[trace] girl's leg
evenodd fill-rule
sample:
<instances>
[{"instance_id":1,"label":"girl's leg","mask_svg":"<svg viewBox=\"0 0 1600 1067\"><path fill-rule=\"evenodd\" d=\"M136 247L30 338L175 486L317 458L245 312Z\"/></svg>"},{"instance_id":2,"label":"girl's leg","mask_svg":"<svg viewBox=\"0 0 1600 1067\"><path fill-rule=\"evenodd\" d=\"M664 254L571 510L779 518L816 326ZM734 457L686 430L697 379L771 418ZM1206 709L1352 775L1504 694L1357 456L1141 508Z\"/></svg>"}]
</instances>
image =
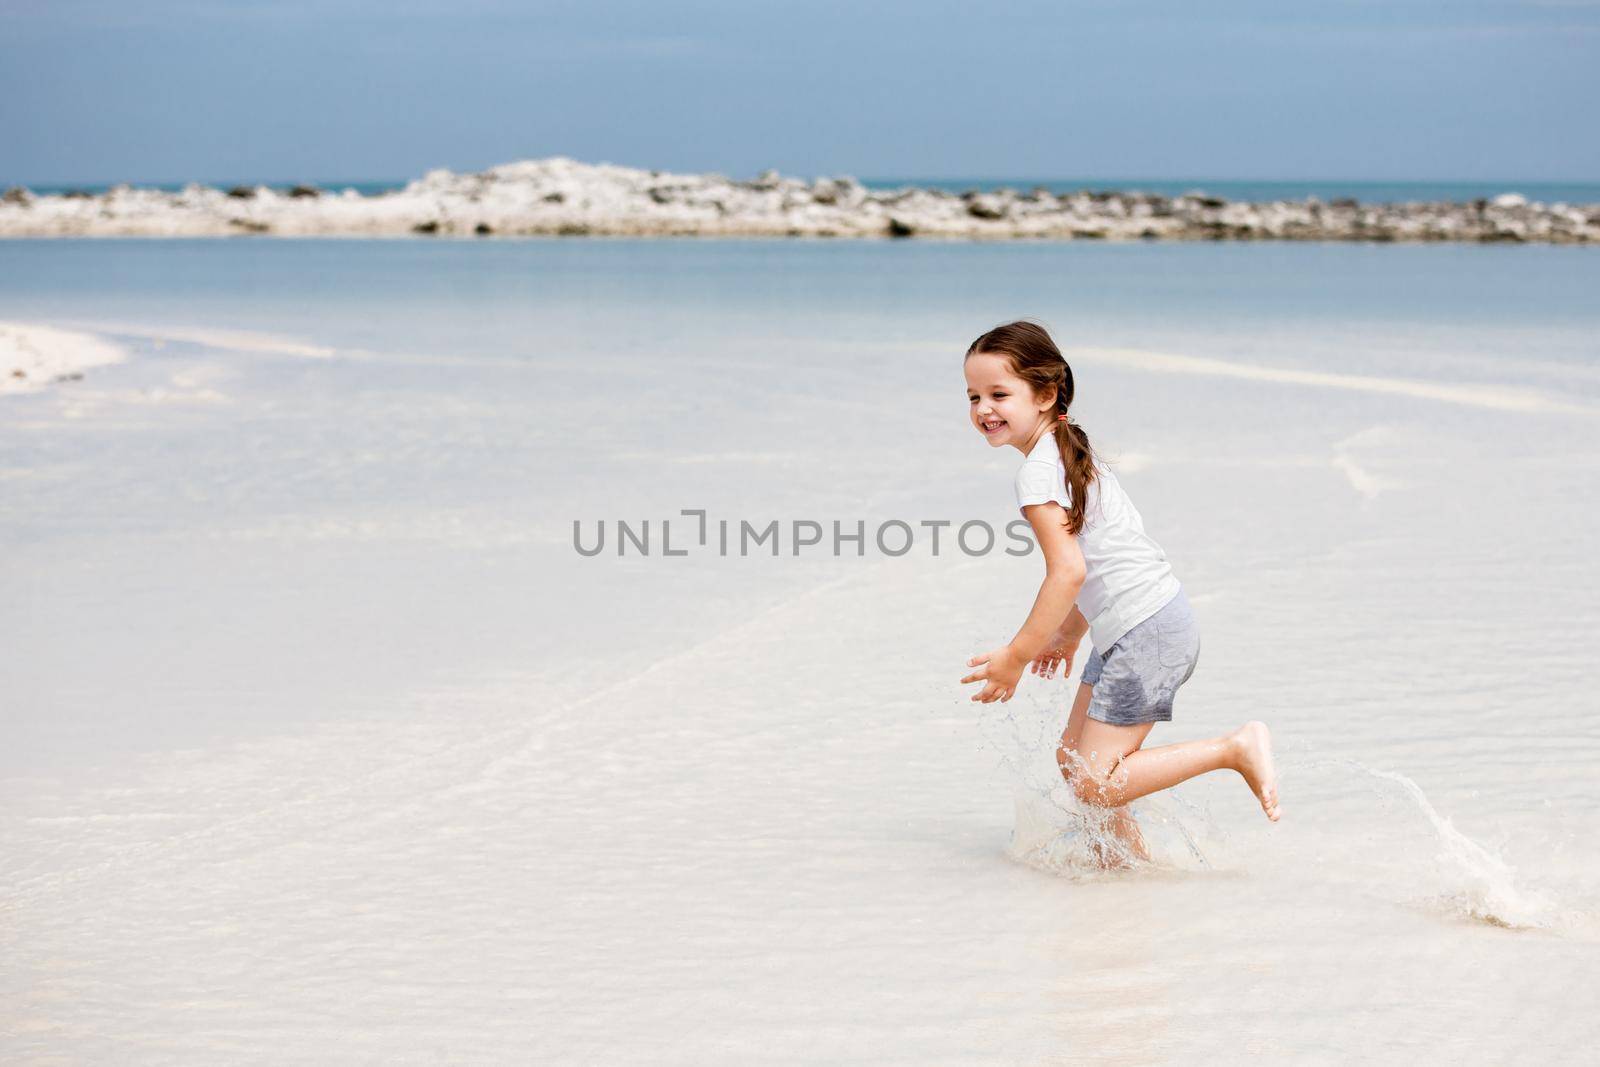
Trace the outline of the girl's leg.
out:
<instances>
[{"instance_id":1,"label":"girl's leg","mask_svg":"<svg viewBox=\"0 0 1600 1067\"><path fill-rule=\"evenodd\" d=\"M1075 700L1069 716L1069 720L1061 740L1061 750L1076 750L1083 726L1087 720L1086 711L1093 694L1093 687L1080 682Z\"/></svg>"},{"instance_id":2,"label":"girl's leg","mask_svg":"<svg viewBox=\"0 0 1600 1067\"><path fill-rule=\"evenodd\" d=\"M1146 862L1152 859L1138 824L1129 807L1125 805L1110 810L1110 830L1125 846L1131 855Z\"/></svg>"},{"instance_id":3,"label":"girl's leg","mask_svg":"<svg viewBox=\"0 0 1600 1067\"><path fill-rule=\"evenodd\" d=\"M1092 721L1087 719L1086 710L1093 693L1093 687L1081 683L1058 752L1058 763L1064 777L1072 784L1074 772L1081 775L1089 772L1089 767L1077 752L1085 723ZM1149 861L1151 857L1135 818L1127 806L1119 806L1110 812L1107 829L1120 841L1127 854L1144 861ZM1109 866L1126 866L1121 857L1109 857L1102 855L1099 860ZM1147 734L1150 726L1140 728ZM1143 740L1142 734L1135 746Z\"/></svg>"},{"instance_id":4,"label":"girl's leg","mask_svg":"<svg viewBox=\"0 0 1600 1067\"><path fill-rule=\"evenodd\" d=\"M1239 772L1256 794L1267 817L1274 822L1280 818L1275 771L1268 728L1261 722L1250 722L1230 734L1207 740L1188 741L1149 749L1139 748L1153 724L1119 727L1085 717L1075 747L1084 773L1074 774L1072 783L1079 798L1087 803L1114 808L1212 770L1229 769Z\"/></svg>"}]
</instances>

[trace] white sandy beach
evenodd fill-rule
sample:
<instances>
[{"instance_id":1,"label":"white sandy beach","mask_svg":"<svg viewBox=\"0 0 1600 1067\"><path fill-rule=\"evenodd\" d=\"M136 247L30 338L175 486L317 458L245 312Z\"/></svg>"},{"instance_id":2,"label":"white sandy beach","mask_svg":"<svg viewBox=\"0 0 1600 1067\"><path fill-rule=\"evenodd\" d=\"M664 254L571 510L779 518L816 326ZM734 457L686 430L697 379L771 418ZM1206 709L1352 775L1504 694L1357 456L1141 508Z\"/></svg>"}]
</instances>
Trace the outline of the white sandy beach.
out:
<instances>
[{"instance_id":1,"label":"white sandy beach","mask_svg":"<svg viewBox=\"0 0 1600 1067\"><path fill-rule=\"evenodd\" d=\"M123 350L100 336L34 324L0 322L0 394L30 392L64 380L81 378L87 369L120 362L125 358Z\"/></svg>"},{"instance_id":2,"label":"white sandy beach","mask_svg":"<svg viewBox=\"0 0 1600 1067\"><path fill-rule=\"evenodd\" d=\"M1591 267L1581 250L1326 246L944 246L550 241L496 244L403 242L0 243L5 320L83 335L128 354L48 390L0 397L0 628L12 638L0 712L0 1057L8 1063L575 1062L973 1063L1420 1060L1582 1062L1600 1037L1586 1001L1600 930L1600 743L1592 678L1597 371ZM1158 865L1109 875L1085 867L1075 813L1051 801L1050 761L1071 685L1030 681L1011 703L979 708L957 682L967 658L1012 636L1038 589L1039 559L933 551L790 554L580 557L571 524L672 519L700 507L713 519L1010 521L1015 453L993 454L964 421L959 354L976 331L1025 309L1052 324L1078 369L1080 419L1113 462L1189 593L1204 633L1200 666L1151 744L1211 735L1260 717L1277 736L1287 816L1270 826L1239 779L1215 775L1138 805Z\"/></svg>"}]
</instances>

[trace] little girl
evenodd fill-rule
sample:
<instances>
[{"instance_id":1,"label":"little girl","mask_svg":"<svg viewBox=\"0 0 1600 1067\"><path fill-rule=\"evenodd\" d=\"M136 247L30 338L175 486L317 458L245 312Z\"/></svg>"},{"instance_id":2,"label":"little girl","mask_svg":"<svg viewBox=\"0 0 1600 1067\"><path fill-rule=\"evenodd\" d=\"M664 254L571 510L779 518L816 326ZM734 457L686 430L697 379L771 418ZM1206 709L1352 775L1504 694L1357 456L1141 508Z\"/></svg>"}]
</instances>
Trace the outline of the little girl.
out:
<instances>
[{"instance_id":1,"label":"little girl","mask_svg":"<svg viewBox=\"0 0 1600 1067\"><path fill-rule=\"evenodd\" d=\"M1112 472L1095 455L1086 434L1068 414L1074 395L1074 375L1045 329L1029 321L1017 321L983 333L966 351L964 366L971 421L992 447L1010 445L1026 456L1015 479L1017 501L1045 558L1046 576L1026 622L1008 645L967 661L978 669L960 681L986 683L973 701L1010 700L1025 668L1046 679L1071 662L1086 631L1093 643L1057 754L1058 765L1080 802L1111 810L1111 829L1135 857L1150 858L1126 804L1210 770L1231 769L1243 775L1270 821L1281 817L1267 725L1255 720L1222 737L1141 749L1155 722L1171 720L1175 692L1194 672L1200 647L1199 629L1185 594L1160 547L1144 532L1142 518Z\"/></svg>"}]
</instances>

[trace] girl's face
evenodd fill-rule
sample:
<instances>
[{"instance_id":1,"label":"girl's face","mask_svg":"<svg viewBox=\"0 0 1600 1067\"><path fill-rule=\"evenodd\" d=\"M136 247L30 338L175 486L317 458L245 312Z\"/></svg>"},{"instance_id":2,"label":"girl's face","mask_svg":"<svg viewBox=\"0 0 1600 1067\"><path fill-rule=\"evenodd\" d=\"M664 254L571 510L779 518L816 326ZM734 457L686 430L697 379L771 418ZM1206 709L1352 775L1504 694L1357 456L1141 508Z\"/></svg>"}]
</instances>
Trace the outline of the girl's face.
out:
<instances>
[{"instance_id":1,"label":"girl's face","mask_svg":"<svg viewBox=\"0 0 1600 1067\"><path fill-rule=\"evenodd\" d=\"M1004 356L975 352L965 359L964 367L969 403L969 416L974 426L992 446L1011 445L1025 452L1039 426L1048 418L1054 406L1054 400L1041 401L1028 383L1016 377Z\"/></svg>"}]
</instances>

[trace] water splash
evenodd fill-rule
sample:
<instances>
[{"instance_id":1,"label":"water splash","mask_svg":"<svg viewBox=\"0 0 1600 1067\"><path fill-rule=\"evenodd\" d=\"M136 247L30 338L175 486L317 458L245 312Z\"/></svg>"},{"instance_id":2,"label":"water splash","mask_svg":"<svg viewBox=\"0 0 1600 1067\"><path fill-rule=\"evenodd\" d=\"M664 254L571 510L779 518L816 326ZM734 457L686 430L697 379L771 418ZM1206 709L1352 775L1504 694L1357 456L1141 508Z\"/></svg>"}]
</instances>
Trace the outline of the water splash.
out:
<instances>
[{"instance_id":1,"label":"water splash","mask_svg":"<svg viewBox=\"0 0 1600 1067\"><path fill-rule=\"evenodd\" d=\"M989 747L998 754L999 768L1011 779L1014 790L1015 822L1007 853L1013 860L1050 873L1071 878L1095 877L1118 871L1157 870L1210 870L1214 865L1203 842L1209 836L1226 842L1226 836L1208 814L1173 789L1130 803L1122 813L1080 802L1060 773L1055 754L1061 727L1059 710L1046 704L995 705L981 723ZM1140 857L1125 835L1126 821L1132 821L1151 858Z\"/></svg>"},{"instance_id":2,"label":"water splash","mask_svg":"<svg viewBox=\"0 0 1600 1067\"><path fill-rule=\"evenodd\" d=\"M1391 824L1391 818L1338 820L1329 831L1310 818L1294 824L1294 836L1280 842L1264 860L1271 867L1298 868L1307 857L1297 854L1310 845L1323 878L1358 880L1365 889L1380 884L1390 899L1435 915L1512 930L1539 930L1581 935L1596 926L1593 920L1543 888L1535 888L1499 855L1468 837L1435 808L1420 786L1409 776L1337 756L1286 760L1280 750L1279 775L1292 778L1325 767L1353 771L1375 783L1380 801L1387 809L1397 802L1420 817L1426 840L1419 842L1414 830L1388 845L1374 847L1372 835L1356 832L1353 827ZM1208 812L1191 803L1182 786L1145 797L1129 805L1150 847L1151 861L1139 860L1113 828L1111 812L1079 802L1060 775L1054 753L1062 723L1059 709L1040 702L1012 702L1010 706L995 705L981 721L984 734L1014 792L1015 824L1006 853L1017 862L1070 879L1093 878L1120 871L1212 871L1229 864L1230 837ZM1424 873L1415 870L1416 858L1432 855L1432 867ZM1417 883L1409 898L1402 887L1414 875ZM1321 862L1330 852L1343 858L1332 866ZM1339 785L1332 793L1349 797L1348 786ZM1335 801L1319 812L1332 818Z\"/></svg>"},{"instance_id":3,"label":"water splash","mask_svg":"<svg viewBox=\"0 0 1600 1067\"><path fill-rule=\"evenodd\" d=\"M1325 757L1285 764L1283 770L1295 772L1333 766L1354 770L1391 786L1411 804L1432 832L1437 849L1434 859L1442 890L1422 895L1410 902L1433 911L1512 930L1542 930L1578 925L1579 915L1563 907L1551 894L1530 888L1511 865L1455 828L1450 819L1440 814L1414 779L1397 772L1375 768L1347 758Z\"/></svg>"},{"instance_id":4,"label":"water splash","mask_svg":"<svg viewBox=\"0 0 1600 1067\"><path fill-rule=\"evenodd\" d=\"M1151 855L1147 860L1136 853L1114 826L1117 816L1115 812L1078 802L1070 789L1062 784L1044 795L1029 789L1019 789L1014 797L1015 822L1006 854L1014 860L1041 871L1070 878L1087 878L1128 871L1210 870L1213 866L1195 833L1165 805L1148 800L1135 802L1126 807ZM1194 806L1179 802L1193 814L1198 813Z\"/></svg>"}]
</instances>

